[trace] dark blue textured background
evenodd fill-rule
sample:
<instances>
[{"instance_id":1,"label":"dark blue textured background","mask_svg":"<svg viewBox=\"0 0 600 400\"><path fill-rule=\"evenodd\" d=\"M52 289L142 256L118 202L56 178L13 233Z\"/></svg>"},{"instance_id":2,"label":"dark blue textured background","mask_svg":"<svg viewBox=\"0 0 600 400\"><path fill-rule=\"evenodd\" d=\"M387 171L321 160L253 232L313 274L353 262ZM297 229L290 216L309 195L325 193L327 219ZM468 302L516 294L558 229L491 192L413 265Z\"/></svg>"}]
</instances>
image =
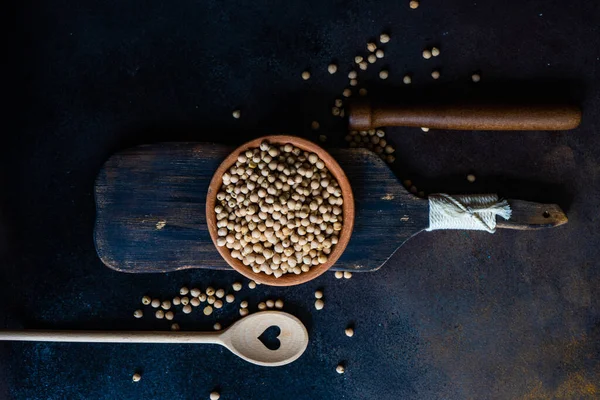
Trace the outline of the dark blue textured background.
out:
<instances>
[{"instance_id":1,"label":"dark blue textured background","mask_svg":"<svg viewBox=\"0 0 600 400\"><path fill-rule=\"evenodd\" d=\"M0 399L205 399L214 387L221 387L222 399L485 399L598 398L600 323L599 223L600 159L598 78L600 69L599 5L590 1L459 1L423 0L419 10L410 11L407 1L144 1L10 1L1 18L9 32L3 36L4 132L0 174L0 322L7 328L116 329L164 329L168 322L151 319L134 320L131 315L143 294L170 295L181 285L229 284L237 278L233 272L186 271L161 275L127 275L105 268L95 254L92 238L94 216L93 185L97 171L112 152L135 144L167 140L212 140L235 143L252 136L276 133L308 134L310 121L317 118L334 143L343 136L343 122L329 119L329 106L347 82L346 73L356 52L364 52L366 40L386 29L393 35L382 63L391 69L386 87L400 86L403 73L413 73L413 87L399 89L397 96L409 99L428 93L437 96L472 91L471 72L482 71L481 94L543 99L553 96L581 102L585 121L575 132L489 133L387 129L397 148L397 174L429 192L497 192L505 196L559 203L568 213L570 224L553 230L534 232L499 231L496 235L467 232L433 232L411 239L380 271L337 282L330 273L301 287L244 289L241 293L253 305L269 296L285 298L287 309L300 317L310 330L310 345L300 360L282 368L263 368L248 364L216 346L111 345L0 343ZM187 329L209 329L216 318L228 324L236 318L230 305L212 318L184 316L179 322ZM312 311L314 289L324 288L327 307L321 313ZM383 86L372 66L362 80L374 92ZM424 46L440 46L442 56L425 62L420 55ZM340 73L330 77L325 68L332 58L338 61ZM356 334L351 340L342 333L347 323L356 323ZM347 361L347 373L340 377L334 370L339 360ZM143 380L135 385L129 380L136 368L143 371ZM240 121L230 118L231 110L240 106L244 115ZM428 74L440 66L442 78L434 84ZM314 78L304 83L299 73L310 67ZM473 171L478 181L470 186L463 177Z\"/></svg>"}]
</instances>

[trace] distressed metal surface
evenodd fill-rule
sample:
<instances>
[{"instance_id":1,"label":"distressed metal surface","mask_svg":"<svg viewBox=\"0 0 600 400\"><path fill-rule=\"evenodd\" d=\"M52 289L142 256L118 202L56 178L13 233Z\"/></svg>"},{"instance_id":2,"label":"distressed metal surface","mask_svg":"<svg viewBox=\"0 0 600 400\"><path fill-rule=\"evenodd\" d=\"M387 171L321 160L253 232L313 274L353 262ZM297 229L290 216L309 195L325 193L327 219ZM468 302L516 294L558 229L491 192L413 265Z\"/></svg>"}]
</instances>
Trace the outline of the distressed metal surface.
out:
<instances>
[{"instance_id":1,"label":"distressed metal surface","mask_svg":"<svg viewBox=\"0 0 600 400\"><path fill-rule=\"evenodd\" d=\"M411 129L386 130L397 150L394 172L426 192L497 193L507 198L557 203L567 212L569 223L559 228L529 232L502 230L493 235L476 232L433 232L413 237L376 273L356 274L349 280L336 280L329 274L300 287L244 289L239 295L254 310L259 300L282 297L287 310L298 316L309 329L310 343L304 356L286 367L268 369L252 366L215 347L0 343L0 399L204 399L214 387L220 387L223 399L353 399L596 399L600 389L600 212L600 127L598 2L518 1L488 2L423 0L418 10L410 10L406 1L360 2L238 2L90 1L58 2L9 2L1 17L9 33L3 36L6 109L0 173L0 322L8 328L107 329L167 329L166 320L131 318L142 294L173 295L181 285L226 285L238 278L230 271L185 270L166 274L123 274L104 267L95 252L92 235L95 210L93 187L96 174L111 154L134 145L162 141L221 141L231 146L264 134L289 133L311 136L310 121L318 120L331 148L343 143L344 122L330 117L331 103L347 84L346 72L369 38L388 28L391 34L384 60L368 69L359 81L375 96L383 87L394 88L395 98L455 98L467 93L507 100L574 100L584 109L582 128L569 132L458 132ZM176 317L184 329L210 329L217 319L226 327L238 314L235 306L227 306L207 319L195 314ZM315 313L313 293L318 288L325 290L325 309ZM441 49L440 57L422 60L422 49L435 45ZM338 59L339 74L328 75L326 67L333 57ZM376 74L386 64L391 75L384 83ZM344 337L343 328L354 322L355 337ZM136 386L129 379L137 368L144 374ZM346 375L334 372L338 361L346 361ZM468 77L479 70L482 81L474 86ZM412 73L413 85L402 85L403 73ZM309 82L299 78L305 67L313 72ZM440 67L440 80L430 80L431 69ZM230 111L241 107L242 118L234 121ZM464 176L474 172L477 181L469 185Z\"/></svg>"}]
</instances>

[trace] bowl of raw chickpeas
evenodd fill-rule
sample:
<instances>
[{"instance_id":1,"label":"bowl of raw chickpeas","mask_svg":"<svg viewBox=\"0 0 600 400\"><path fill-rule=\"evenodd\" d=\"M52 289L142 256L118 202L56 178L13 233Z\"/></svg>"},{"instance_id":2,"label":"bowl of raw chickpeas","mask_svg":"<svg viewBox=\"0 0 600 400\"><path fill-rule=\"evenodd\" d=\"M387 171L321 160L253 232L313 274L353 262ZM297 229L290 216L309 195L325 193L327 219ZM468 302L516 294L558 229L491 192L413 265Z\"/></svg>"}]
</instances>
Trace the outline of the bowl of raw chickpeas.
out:
<instances>
[{"instance_id":1,"label":"bowl of raw chickpeas","mask_svg":"<svg viewBox=\"0 0 600 400\"><path fill-rule=\"evenodd\" d=\"M292 136L276 135L255 139L239 147L228 156L217 169L210 183L206 203L206 216L209 233L218 251L230 266L243 275L259 283L276 286L290 286L310 281L328 270L341 256L350 239L354 222L354 200L349 182L344 172L335 159L319 146L307 140Z\"/></svg>"}]
</instances>

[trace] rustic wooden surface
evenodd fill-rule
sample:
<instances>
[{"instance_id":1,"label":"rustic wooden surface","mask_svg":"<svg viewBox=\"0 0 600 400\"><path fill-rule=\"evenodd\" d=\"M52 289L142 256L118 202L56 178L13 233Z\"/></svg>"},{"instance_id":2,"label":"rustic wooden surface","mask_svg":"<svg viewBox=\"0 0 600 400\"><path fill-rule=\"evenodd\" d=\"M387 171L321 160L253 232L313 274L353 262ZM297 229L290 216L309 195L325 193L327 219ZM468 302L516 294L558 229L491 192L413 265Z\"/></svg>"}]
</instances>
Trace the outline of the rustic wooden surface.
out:
<instances>
[{"instance_id":1,"label":"rustic wooden surface","mask_svg":"<svg viewBox=\"0 0 600 400\"><path fill-rule=\"evenodd\" d=\"M225 146L193 143L163 143L136 147L116 154L104 164L97 178L95 190L97 213L95 232L95 242L98 255L107 266L123 272L163 272L191 268L230 269L213 245L207 229L204 206L209 183L214 172L223 160L233 149ZM330 152L346 173L354 192L356 213L352 237L344 253L332 270L371 271L380 267L402 243L428 225L428 203L405 190L394 174L380 158L368 150L355 149Z\"/></svg>"},{"instance_id":2,"label":"rustic wooden surface","mask_svg":"<svg viewBox=\"0 0 600 400\"><path fill-rule=\"evenodd\" d=\"M394 105L371 105L365 102L360 102L350 107L349 120L350 130L367 130L380 127L398 126L427 127L437 129L466 130L567 130L576 128L581 123L581 111L579 107L568 105L510 105L476 104L418 105L406 106Z\"/></svg>"},{"instance_id":3,"label":"rustic wooden surface","mask_svg":"<svg viewBox=\"0 0 600 400\"><path fill-rule=\"evenodd\" d=\"M293 136L285 135L273 135L255 139L242 145L229 154L214 173L209 186L205 207L208 230L215 248L230 266L248 278L260 283L276 286L291 286L307 282L321 275L333 266L344 252L352 235L355 215L354 200L352 188L343 169L330 154L321 147L308 140ZM278 145L291 144L305 151L316 154L325 164L328 170L339 183L344 201L342 206L343 212L343 225L338 237L339 241L328 256L328 262L310 268L310 270L301 274L285 274L278 278L273 275L268 275L261 272L257 273L237 259L232 257L229 249L217 246L217 219L214 211L217 193L221 187L223 174L237 161L238 155L249 149L258 148L263 141Z\"/></svg>"},{"instance_id":4,"label":"rustic wooden surface","mask_svg":"<svg viewBox=\"0 0 600 400\"><path fill-rule=\"evenodd\" d=\"M165 272L189 268L232 269L219 253L210 236L206 220L205 207L209 185L215 171L233 149L225 146L202 143L163 143L136 147L114 155L105 163L96 180L96 200L97 214L95 230L95 241L97 252L105 265L122 272ZM331 152L347 175L354 194L355 208L354 228L348 245L332 270L372 271L381 267L389 257L411 237L428 227L428 202L409 193L383 161L376 154L364 149L340 149ZM514 214L508 222L499 217L497 227L505 229L532 230L560 226L568 221L560 206L508 199Z\"/></svg>"}]
</instances>

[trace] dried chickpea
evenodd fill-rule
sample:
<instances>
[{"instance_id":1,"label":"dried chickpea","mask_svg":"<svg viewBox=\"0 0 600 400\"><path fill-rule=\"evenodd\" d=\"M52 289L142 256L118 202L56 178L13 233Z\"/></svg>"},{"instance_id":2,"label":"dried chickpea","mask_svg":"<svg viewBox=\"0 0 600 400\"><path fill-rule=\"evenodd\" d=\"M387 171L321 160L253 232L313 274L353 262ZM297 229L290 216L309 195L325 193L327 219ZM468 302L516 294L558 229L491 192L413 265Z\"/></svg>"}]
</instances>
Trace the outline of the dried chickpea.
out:
<instances>
[{"instance_id":1,"label":"dried chickpea","mask_svg":"<svg viewBox=\"0 0 600 400\"><path fill-rule=\"evenodd\" d=\"M282 299L277 299L275 302L275 308L280 309L282 309L284 305L284 303Z\"/></svg>"},{"instance_id":2,"label":"dried chickpea","mask_svg":"<svg viewBox=\"0 0 600 400\"><path fill-rule=\"evenodd\" d=\"M310 79L311 75L309 71L303 71L301 75L303 80L307 80Z\"/></svg>"},{"instance_id":3,"label":"dried chickpea","mask_svg":"<svg viewBox=\"0 0 600 400\"><path fill-rule=\"evenodd\" d=\"M157 310L155 314L155 317L158 319L163 319L165 315L163 310Z\"/></svg>"},{"instance_id":4,"label":"dried chickpea","mask_svg":"<svg viewBox=\"0 0 600 400\"><path fill-rule=\"evenodd\" d=\"M143 311L140 309L136 310L135 310L133 314L135 318L139 318L138 319L143 317Z\"/></svg>"},{"instance_id":5,"label":"dried chickpea","mask_svg":"<svg viewBox=\"0 0 600 400\"><path fill-rule=\"evenodd\" d=\"M159 308L161 303L159 299L153 299L151 303L151 306L154 308Z\"/></svg>"},{"instance_id":6,"label":"dried chickpea","mask_svg":"<svg viewBox=\"0 0 600 400\"><path fill-rule=\"evenodd\" d=\"M239 282L235 282L232 286L233 290L236 291L240 291L242 288L242 284Z\"/></svg>"},{"instance_id":7,"label":"dried chickpea","mask_svg":"<svg viewBox=\"0 0 600 400\"><path fill-rule=\"evenodd\" d=\"M341 271L336 271L334 275L336 279L340 279L343 278L343 272Z\"/></svg>"},{"instance_id":8,"label":"dried chickpea","mask_svg":"<svg viewBox=\"0 0 600 400\"><path fill-rule=\"evenodd\" d=\"M388 34L384 33L380 35L380 42L383 43L388 43L390 40L390 36Z\"/></svg>"},{"instance_id":9,"label":"dried chickpea","mask_svg":"<svg viewBox=\"0 0 600 400\"><path fill-rule=\"evenodd\" d=\"M323 292L321 290L317 290L316 292L315 290L314 296L316 299L320 299L323 298Z\"/></svg>"},{"instance_id":10,"label":"dried chickpea","mask_svg":"<svg viewBox=\"0 0 600 400\"><path fill-rule=\"evenodd\" d=\"M274 300L270 299L266 301L266 304L267 308L273 308L275 304Z\"/></svg>"},{"instance_id":11,"label":"dried chickpea","mask_svg":"<svg viewBox=\"0 0 600 400\"><path fill-rule=\"evenodd\" d=\"M134 373L134 375L132 377L132 381L135 382L139 382L141 379L141 375L138 373Z\"/></svg>"},{"instance_id":12,"label":"dried chickpea","mask_svg":"<svg viewBox=\"0 0 600 400\"><path fill-rule=\"evenodd\" d=\"M182 309L182 312L186 314L190 314L192 311L192 306L188 304L189 305L185 305Z\"/></svg>"},{"instance_id":13,"label":"dried chickpea","mask_svg":"<svg viewBox=\"0 0 600 400\"><path fill-rule=\"evenodd\" d=\"M321 299L317 299L315 302L315 309L318 310L322 310L324 307L324 301Z\"/></svg>"},{"instance_id":14,"label":"dried chickpea","mask_svg":"<svg viewBox=\"0 0 600 400\"><path fill-rule=\"evenodd\" d=\"M187 295L189 293L189 289L186 287L182 287L179 292L181 296L182 295Z\"/></svg>"},{"instance_id":15,"label":"dried chickpea","mask_svg":"<svg viewBox=\"0 0 600 400\"><path fill-rule=\"evenodd\" d=\"M403 78L403 83L406 84L411 84L412 80L410 75L405 75Z\"/></svg>"},{"instance_id":16,"label":"dried chickpea","mask_svg":"<svg viewBox=\"0 0 600 400\"><path fill-rule=\"evenodd\" d=\"M346 336L351 337L354 335L354 331L353 328L349 327L345 329L345 332Z\"/></svg>"},{"instance_id":17,"label":"dried chickpea","mask_svg":"<svg viewBox=\"0 0 600 400\"><path fill-rule=\"evenodd\" d=\"M214 330L217 331L221 330L222 328L221 324L217 322L217 323L214 324L213 327Z\"/></svg>"},{"instance_id":18,"label":"dried chickpea","mask_svg":"<svg viewBox=\"0 0 600 400\"><path fill-rule=\"evenodd\" d=\"M439 56L440 52L440 51L437 47L433 47L431 50L431 53L433 57L435 57Z\"/></svg>"},{"instance_id":19,"label":"dried chickpea","mask_svg":"<svg viewBox=\"0 0 600 400\"><path fill-rule=\"evenodd\" d=\"M417 9L419 6L419 1L413 0L411 2L410 0L409 7L412 9Z\"/></svg>"},{"instance_id":20,"label":"dried chickpea","mask_svg":"<svg viewBox=\"0 0 600 400\"><path fill-rule=\"evenodd\" d=\"M432 54L430 50L428 49L424 49L422 53L422 57L425 59L430 59L432 56Z\"/></svg>"},{"instance_id":21,"label":"dried chickpea","mask_svg":"<svg viewBox=\"0 0 600 400\"><path fill-rule=\"evenodd\" d=\"M225 298L225 299L227 303L231 303L234 302L235 298L236 297L232 294L227 294Z\"/></svg>"},{"instance_id":22,"label":"dried chickpea","mask_svg":"<svg viewBox=\"0 0 600 400\"><path fill-rule=\"evenodd\" d=\"M147 305L151 304L152 299L148 296L143 296L141 301L143 305Z\"/></svg>"},{"instance_id":23,"label":"dried chickpea","mask_svg":"<svg viewBox=\"0 0 600 400\"><path fill-rule=\"evenodd\" d=\"M203 310L204 315L206 315L207 316L212 314L213 310L212 306L208 305L209 306L206 306Z\"/></svg>"},{"instance_id":24,"label":"dried chickpea","mask_svg":"<svg viewBox=\"0 0 600 400\"><path fill-rule=\"evenodd\" d=\"M265 302L260 302L258 305L258 309L260 310L264 310L267 309L267 306Z\"/></svg>"},{"instance_id":25,"label":"dried chickpea","mask_svg":"<svg viewBox=\"0 0 600 400\"><path fill-rule=\"evenodd\" d=\"M379 73L379 78L383 80L387 79L389 75L388 71L386 70L381 70Z\"/></svg>"},{"instance_id":26,"label":"dried chickpea","mask_svg":"<svg viewBox=\"0 0 600 400\"><path fill-rule=\"evenodd\" d=\"M239 311L240 316L242 316L243 317L248 315L249 314L249 310L246 308L240 308Z\"/></svg>"},{"instance_id":27,"label":"dried chickpea","mask_svg":"<svg viewBox=\"0 0 600 400\"><path fill-rule=\"evenodd\" d=\"M168 320L173 320L174 318L174 313L171 311L167 311L165 314L165 318Z\"/></svg>"},{"instance_id":28,"label":"dried chickpea","mask_svg":"<svg viewBox=\"0 0 600 400\"><path fill-rule=\"evenodd\" d=\"M339 374L343 374L345 371L344 365L340 364L336 367L336 372Z\"/></svg>"},{"instance_id":29,"label":"dried chickpea","mask_svg":"<svg viewBox=\"0 0 600 400\"><path fill-rule=\"evenodd\" d=\"M328 68L328 72L331 74L335 74L337 71L337 65L332 63L333 64L329 64Z\"/></svg>"}]
</instances>

